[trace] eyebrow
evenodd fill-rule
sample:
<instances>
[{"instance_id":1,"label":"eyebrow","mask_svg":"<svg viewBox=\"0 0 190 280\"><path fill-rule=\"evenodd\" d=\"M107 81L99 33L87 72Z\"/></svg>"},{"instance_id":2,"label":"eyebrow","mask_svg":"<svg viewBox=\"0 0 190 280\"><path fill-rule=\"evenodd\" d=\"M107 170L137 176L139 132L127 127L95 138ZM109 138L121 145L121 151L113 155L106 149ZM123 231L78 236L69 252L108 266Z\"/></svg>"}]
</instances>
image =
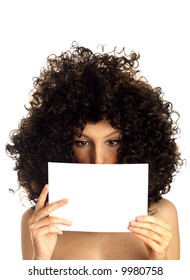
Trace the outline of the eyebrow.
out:
<instances>
[{"instance_id":1,"label":"eyebrow","mask_svg":"<svg viewBox=\"0 0 190 280\"><path fill-rule=\"evenodd\" d=\"M105 135L105 138L107 138L111 136L114 136L115 134L119 134L120 136L121 132L117 131L119 132L115 131L113 132L109 133L111 134ZM90 138L88 135L81 133L81 136L80 137L77 135L75 135L79 138L81 138L82 136L88 138Z\"/></svg>"}]
</instances>

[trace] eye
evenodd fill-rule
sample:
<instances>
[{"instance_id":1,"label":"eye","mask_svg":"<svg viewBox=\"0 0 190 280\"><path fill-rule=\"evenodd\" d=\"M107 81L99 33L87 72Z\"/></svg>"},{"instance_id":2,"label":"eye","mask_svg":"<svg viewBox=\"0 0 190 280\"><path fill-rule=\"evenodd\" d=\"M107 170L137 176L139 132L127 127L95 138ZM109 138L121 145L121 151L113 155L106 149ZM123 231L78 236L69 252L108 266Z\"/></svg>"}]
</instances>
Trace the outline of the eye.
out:
<instances>
[{"instance_id":1,"label":"eye","mask_svg":"<svg viewBox=\"0 0 190 280\"><path fill-rule=\"evenodd\" d=\"M75 146L79 147L83 147L88 145L89 144L88 141L82 141L76 140L78 141L74 141Z\"/></svg>"},{"instance_id":2,"label":"eye","mask_svg":"<svg viewBox=\"0 0 190 280\"><path fill-rule=\"evenodd\" d=\"M115 146L119 145L120 141L121 140L116 140L112 139L114 140L108 140L107 143L109 146Z\"/></svg>"}]
</instances>

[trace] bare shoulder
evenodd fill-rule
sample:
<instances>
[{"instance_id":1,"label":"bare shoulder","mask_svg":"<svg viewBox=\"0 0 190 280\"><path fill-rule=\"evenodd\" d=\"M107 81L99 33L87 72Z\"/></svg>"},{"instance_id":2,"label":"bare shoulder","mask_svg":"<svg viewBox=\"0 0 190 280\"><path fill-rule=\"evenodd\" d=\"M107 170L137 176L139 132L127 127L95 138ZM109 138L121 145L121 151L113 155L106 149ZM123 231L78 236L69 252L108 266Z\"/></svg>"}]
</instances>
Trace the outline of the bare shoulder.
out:
<instances>
[{"instance_id":1,"label":"bare shoulder","mask_svg":"<svg viewBox=\"0 0 190 280\"><path fill-rule=\"evenodd\" d=\"M21 226L22 232L26 230L28 230L28 222L29 220L32 216L34 212L35 211L31 208L27 209L23 214L21 220Z\"/></svg>"},{"instance_id":2,"label":"bare shoulder","mask_svg":"<svg viewBox=\"0 0 190 280\"><path fill-rule=\"evenodd\" d=\"M162 198L159 202L152 204L150 208L150 215L152 211L152 213L156 213L154 215L159 217L167 221L167 220L171 221L171 219L177 219L177 210L175 206L172 202L167 199Z\"/></svg>"},{"instance_id":3,"label":"bare shoulder","mask_svg":"<svg viewBox=\"0 0 190 280\"><path fill-rule=\"evenodd\" d=\"M22 218L22 222L25 223L30 219L34 212L35 211L31 208L28 209L23 213Z\"/></svg>"},{"instance_id":4,"label":"bare shoulder","mask_svg":"<svg viewBox=\"0 0 190 280\"><path fill-rule=\"evenodd\" d=\"M32 245L29 228L28 223L29 219L32 217L34 210L32 208L28 208L23 214L21 220L21 239L22 253L23 259L27 260L32 259L33 252Z\"/></svg>"}]
</instances>

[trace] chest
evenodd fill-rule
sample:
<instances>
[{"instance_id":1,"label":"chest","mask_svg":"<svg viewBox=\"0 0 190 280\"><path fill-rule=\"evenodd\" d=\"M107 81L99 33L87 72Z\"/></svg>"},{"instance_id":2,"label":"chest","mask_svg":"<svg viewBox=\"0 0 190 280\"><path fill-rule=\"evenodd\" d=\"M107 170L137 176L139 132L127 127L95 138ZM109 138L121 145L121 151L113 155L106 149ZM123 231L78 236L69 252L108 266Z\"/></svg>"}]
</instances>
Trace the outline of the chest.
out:
<instances>
[{"instance_id":1,"label":"chest","mask_svg":"<svg viewBox=\"0 0 190 280\"><path fill-rule=\"evenodd\" d=\"M64 232L62 236L59 237L53 254L52 259L79 260L128 260L134 260L147 259L147 252L145 247L143 243L130 233L97 233L75 232Z\"/></svg>"}]
</instances>

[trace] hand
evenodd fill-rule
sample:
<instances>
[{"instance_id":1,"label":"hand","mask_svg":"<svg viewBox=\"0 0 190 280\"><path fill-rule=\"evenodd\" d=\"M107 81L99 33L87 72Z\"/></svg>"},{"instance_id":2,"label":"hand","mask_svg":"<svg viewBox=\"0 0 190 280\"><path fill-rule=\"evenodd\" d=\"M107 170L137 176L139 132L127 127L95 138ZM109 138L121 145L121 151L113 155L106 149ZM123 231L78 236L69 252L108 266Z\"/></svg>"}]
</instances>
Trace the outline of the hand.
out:
<instances>
[{"instance_id":1,"label":"hand","mask_svg":"<svg viewBox=\"0 0 190 280\"><path fill-rule=\"evenodd\" d=\"M48 185L45 185L40 195L33 214L31 218L30 218L28 222L32 241L34 254L33 255L33 259L44 260L42 259L50 260L54 249L57 242L57 236L62 234L62 231L54 224L62 224L68 226L72 224L70 221L57 217L49 216L50 213L56 209L63 206L68 203L67 199L60 200L51 204L45 203L47 197L48 191Z\"/></svg>"},{"instance_id":2,"label":"hand","mask_svg":"<svg viewBox=\"0 0 190 280\"><path fill-rule=\"evenodd\" d=\"M128 229L136 236L145 243L146 247L148 251L150 261L151 260L162 260L167 259L167 252L170 242L172 238L171 228L169 224L165 223L164 221L157 217L150 216L145 215L147 216L141 216L137 217L135 221L131 221L129 224Z\"/></svg>"}]
</instances>

